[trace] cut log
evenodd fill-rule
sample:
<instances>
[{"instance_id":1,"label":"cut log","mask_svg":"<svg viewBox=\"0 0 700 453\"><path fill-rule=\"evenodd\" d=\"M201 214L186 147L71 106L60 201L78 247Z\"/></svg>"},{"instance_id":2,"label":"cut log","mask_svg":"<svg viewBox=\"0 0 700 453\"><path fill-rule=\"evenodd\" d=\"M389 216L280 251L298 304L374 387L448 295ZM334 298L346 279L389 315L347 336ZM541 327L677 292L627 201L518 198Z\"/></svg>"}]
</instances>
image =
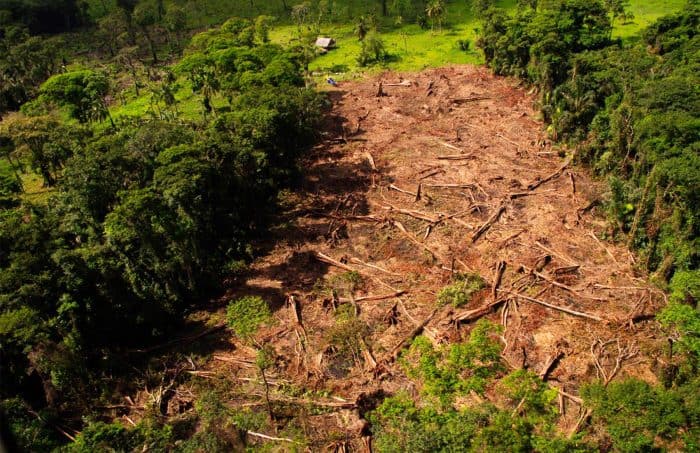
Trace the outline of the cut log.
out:
<instances>
[{"instance_id":1,"label":"cut log","mask_svg":"<svg viewBox=\"0 0 700 453\"><path fill-rule=\"evenodd\" d=\"M476 157L472 154L457 154L455 155L450 155L438 156L437 159L440 160L451 160L449 161L463 160L472 159Z\"/></svg>"},{"instance_id":2,"label":"cut log","mask_svg":"<svg viewBox=\"0 0 700 453\"><path fill-rule=\"evenodd\" d=\"M535 189L541 185L554 179L558 178L569 165L572 159L568 159L560 168L551 174L543 178L539 178L532 182L526 188L531 191Z\"/></svg>"},{"instance_id":3,"label":"cut log","mask_svg":"<svg viewBox=\"0 0 700 453\"><path fill-rule=\"evenodd\" d=\"M566 313L575 316L593 320L599 322L605 322L605 320L595 315L590 314L582 312L575 311L567 308L554 305L548 303L525 295L510 291L506 290L499 290L499 292L504 292L509 294L520 299L539 304L548 308Z\"/></svg>"},{"instance_id":4,"label":"cut log","mask_svg":"<svg viewBox=\"0 0 700 453\"><path fill-rule=\"evenodd\" d=\"M476 242L484 233L490 229L492 225L496 222L505 211L506 210L506 206L503 202L487 221L476 231L472 237L472 243L476 243Z\"/></svg>"},{"instance_id":5,"label":"cut log","mask_svg":"<svg viewBox=\"0 0 700 453\"><path fill-rule=\"evenodd\" d=\"M452 318L453 322L460 323L464 323L471 322L491 313L494 309L507 300L505 299L500 299L479 308L466 311L456 314Z\"/></svg>"},{"instance_id":6,"label":"cut log","mask_svg":"<svg viewBox=\"0 0 700 453\"><path fill-rule=\"evenodd\" d=\"M503 275L506 269L507 264L506 261L500 261L497 265L495 273L494 281L492 291L493 301L495 302L497 299L497 291L499 287L502 280Z\"/></svg>"}]
</instances>

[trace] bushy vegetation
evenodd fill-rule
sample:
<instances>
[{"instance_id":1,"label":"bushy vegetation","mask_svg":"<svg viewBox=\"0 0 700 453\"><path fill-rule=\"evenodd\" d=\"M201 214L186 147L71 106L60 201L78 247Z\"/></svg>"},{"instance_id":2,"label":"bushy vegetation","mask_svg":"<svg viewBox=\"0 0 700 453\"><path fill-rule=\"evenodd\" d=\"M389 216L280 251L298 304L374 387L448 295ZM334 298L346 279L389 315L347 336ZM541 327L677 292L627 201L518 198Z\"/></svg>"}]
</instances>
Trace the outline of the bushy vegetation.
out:
<instances>
[{"instance_id":1,"label":"bushy vegetation","mask_svg":"<svg viewBox=\"0 0 700 453\"><path fill-rule=\"evenodd\" d=\"M443 305L450 304L455 307L460 307L469 303L473 295L478 291L484 288L486 285L483 279L477 274L457 274L453 276L454 282L442 289L438 295L438 304Z\"/></svg>"},{"instance_id":2,"label":"bushy vegetation","mask_svg":"<svg viewBox=\"0 0 700 453\"><path fill-rule=\"evenodd\" d=\"M692 271L698 268L699 174L697 119L700 112L700 97L697 59L688 56L697 53L700 6L692 0L683 11L660 20L644 33L644 41L625 46L611 39L611 18L621 13L608 3L569 0L520 10L513 18L501 10L491 9L479 42L488 63L497 73L517 76L536 86L540 93L540 107L554 137L579 144L578 160L589 164L599 173L610 178L612 195L609 211L615 223L617 233L624 234L628 242L642 253L644 266L665 281L676 271Z\"/></svg>"},{"instance_id":3,"label":"bushy vegetation","mask_svg":"<svg viewBox=\"0 0 700 453\"><path fill-rule=\"evenodd\" d=\"M238 336L245 339L253 335L263 323L268 322L271 316L269 307L263 299L257 296L246 296L230 303L227 308L227 321L228 325L234 332Z\"/></svg>"},{"instance_id":4,"label":"bushy vegetation","mask_svg":"<svg viewBox=\"0 0 700 453\"><path fill-rule=\"evenodd\" d=\"M20 172L27 161L44 178L45 185L57 187L47 205L7 203L0 213L0 339L3 368L2 398L19 397L56 410L75 410L100 394L92 385L125 348L153 342L180 326L187 311L214 295L232 265L251 258L250 240L265 231L276 205L277 192L295 180L297 159L312 142L321 99L305 87L299 55L281 47L242 37L255 26L249 21L233 20L194 39L187 58L174 71L192 80L192 87L202 99L202 119L194 122L181 121L173 104L171 116L137 118L110 122L105 98L112 85L101 72L90 70L69 71L52 77L39 89L39 96L23 114L15 114L0 126L0 136L12 168ZM265 314L266 305L254 297L236 301L229 310L229 322L240 335L249 335ZM215 88L225 95L225 108L214 110L207 102L207 91ZM12 196L17 187L11 175L4 176L3 197ZM115 439L126 436L118 428L95 426L101 439L107 429ZM86 445L97 445L84 434Z\"/></svg>"},{"instance_id":5,"label":"bushy vegetation","mask_svg":"<svg viewBox=\"0 0 700 453\"><path fill-rule=\"evenodd\" d=\"M500 372L504 370L500 355L501 347L494 335L498 331L498 327L486 321L482 320L474 327L467 342L455 344L436 350L425 336L418 336L402 357L402 364L408 375L420 381L422 388L422 393L437 400L444 405L450 405L456 394L465 394L472 392L483 394L489 382Z\"/></svg>"}]
</instances>

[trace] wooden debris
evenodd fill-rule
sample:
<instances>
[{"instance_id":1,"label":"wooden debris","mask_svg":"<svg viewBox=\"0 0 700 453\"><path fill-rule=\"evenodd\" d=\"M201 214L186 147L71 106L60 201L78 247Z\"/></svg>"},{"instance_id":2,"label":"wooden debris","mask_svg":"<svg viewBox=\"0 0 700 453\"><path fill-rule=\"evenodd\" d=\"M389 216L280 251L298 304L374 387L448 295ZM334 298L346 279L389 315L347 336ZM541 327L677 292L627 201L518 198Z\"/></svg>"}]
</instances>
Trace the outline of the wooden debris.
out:
<instances>
[{"instance_id":1,"label":"wooden debris","mask_svg":"<svg viewBox=\"0 0 700 453\"><path fill-rule=\"evenodd\" d=\"M612 253L597 237L593 232L589 232L588 234L594 239L599 246L603 248L616 264L620 264Z\"/></svg>"},{"instance_id":2,"label":"wooden debris","mask_svg":"<svg viewBox=\"0 0 700 453\"><path fill-rule=\"evenodd\" d=\"M255 437L260 438L265 440L276 441L286 442L298 444L300 443L298 442L288 438L283 438L270 436L263 434L251 431L246 431L246 434Z\"/></svg>"},{"instance_id":3,"label":"wooden debris","mask_svg":"<svg viewBox=\"0 0 700 453\"><path fill-rule=\"evenodd\" d=\"M373 157L370 152L366 152L365 155L368 161L371 168L374 172L378 171L375 161Z\"/></svg>"},{"instance_id":4,"label":"wooden debris","mask_svg":"<svg viewBox=\"0 0 700 453\"><path fill-rule=\"evenodd\" d=\"M452 321L456 323L464 323L473 321L482 317L490 313L507 299L500 299L479 308L466 311L456 314L452 317Z\"/></svg>"},{"instance_id":5,"label":"wooden debris","mask_svg":"<svg viewBox=\"0 0 700 453\"><path fill-rule=\"evenodd\" d=\"M353 300L356 302L374 301L390 299L398 297L405 294L406 292L405 290L401 290L390 294L366 296L355 298L339 298L339 301L342 303L352 302Z\"/></svg>"},{"instance_id":6,"label":"wooden debris","mask_svg":"<svg viewBox=\"0 0 700 453\"><path fill-rule=\"evenodd\" d=\"M621 368L624 362L634 357L639 353L639 349L634 343L630 343L626 346L622 348L619 338L603 342L600 338L592 343L590 351L599 376L603 379L605 387L609 384ZM607 369L603 362L604 358L613 359L614 363L611 369ZM607 348L613 345L616 345L616 354L614 358L610 357Z\"/></svg>"},{"instance_id":7,"label":"wooden debris","mask_svg":"<svg viewBox=\"0 0 700 453\"><path fill-rule=\"evenodd\" d=\"M499 261L496 267L495 275L493 281L494 281L492 289L492 295L494 303L497 299L497 291L499 287L504 273L507 265L506 261Z\"/></svg>"},{"instance_id":8,"label":"wooden debris","mask_svg":"<svg viewBox=\"0 0 700 453\"><path fill-rule=\"evenodd\" d=\"M351 268L351 267L346 265L341 262L334 259L320 252L314 252L314 255L316 258L318 260L337 267L344 270L351 272L355 272L355 269Z\"/></svg>"},{"instance_id":9,"label":"wooden debris","mask_svg":"<svg viewBox=\"0 0 700 453\"><path fill-rule=\"evenodd\" d=\"M562 350L557 350L554 354L550 355L545 362L543 367L539 374L539 376L543 381L547 381L549 375L555 366L557 362L563 358L565 354Z\"/></svg>"},{"instance_id":10,"label":"wooden debris","mask_svg":"<svg viewBox=\"0 0 700 453\"><path fill-rule=\"evenodd\" d=\"M491 216L474 234L471 240L474 244L479 238L482 235L491 228L491 227L500 217L504 213L506 209L505 203L501 203L495 212Z\"/></svg>"},{"instance_id":11,"label":"wooden debris","mask_svg":"<svg viewBox=\"0 0 700 453\"><path fill-rule=\"evenodd\" d=\"M437 159L440 160L448 160L452 161L461 160L473 159L475 156L472 154L458 154L456 155L450 155L438 156Z\"/></svg>"},{"instance_id":12,"label":"wooden debris","mask_svg":"<svg viewBox=\"0 0 700 453\"><path fill-rule=\"evenodd\" d=\"M362 261L357 258L353 257L352 256L349 260L350 262L374 269L386 274L389 275L396 277L402 277L402 274L395 273L387 270L378 266L368 263Z\"/></svg>"},{"instance_id":13,"label":"wooden debris","mask_svg":"<svg viewBox=\"0 0 700 453\"><path fill-rule=\"evenodd\" d=\"M389 361L395 361L398 357L403 349L408 346L413 339L420 334L430 321L431 321L438 311L437 308L431 312L432 313L419 324L404 338L393 348L389 356Z\"/></svg>"},{"instance_id":14,"label":"wooden debris","mask_svg":"<svg viewBox=\"0 0 700 453\"><path fill-rule=\"evenodd\" d=\"M462 189L476 189L476 186L473 184L465 184L443 183L434 183L432 184L425 184L425 187L434 188L441 188Z\"/></svg>"},{"instance_id":15,"label":"wooden debris","mask_svg":"<svg viewBox=\"0 0 700 453\"><path fill-rule=\"evenodd\" d=\"M527 185L527 189L531 191L535 189L541 185L554 179L558 178L569 165L572 159L568 159L560 168L553 173L543 178L539 178Z\"/></svg>"},{"instance_id":16,"label":"wooden debris","mask_svg":"<svg viewBox=\"0 0 700 453\"><path fill-rule=\"evenodd\" d=\"M388 189L392 190L409 195L413 196L414 198L418 198L420 194L409 191L400 188L393 184L389 184Z\"/></svg>"},{"instance_id":17,"label":"wooden debris","mask_svg":"<svg viewBox=\"0 0 700 453\"><path fill-rule=\"evenodd\" d=\"M510 294L518 298L544 306L548 308L563 312L569 314L573 316L581 317L593 320L599 322L605 322L605 320L595 315L590 314L576 311L567 308L554 305L548 303L525 295L510 291L506 290L499 290Z\"/></svg>"}]
</instances>

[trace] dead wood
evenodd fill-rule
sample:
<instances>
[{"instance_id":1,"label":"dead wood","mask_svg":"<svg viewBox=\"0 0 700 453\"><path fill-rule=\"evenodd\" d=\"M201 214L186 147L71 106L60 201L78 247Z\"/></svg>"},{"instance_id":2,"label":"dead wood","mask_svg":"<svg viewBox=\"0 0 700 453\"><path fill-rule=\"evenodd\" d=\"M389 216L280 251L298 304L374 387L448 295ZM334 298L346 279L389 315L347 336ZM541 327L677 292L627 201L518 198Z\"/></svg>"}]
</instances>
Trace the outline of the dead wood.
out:
<instances>
[{"instance_id":1,"label":"dead wood","mask_svg":"<svg viewBox=\"0 0 700 453\"><path fill-rule=\"evenodd\" d=\"M443 169L436 169L424 175L419 178L421 180L426 179L429 177L434 176L440 173L444 173L446 171Z\"/></svg>"},{"instance_id":2,"label":"dead wood","mask_svg":"<svg viewBox=\"0 0 700 453\"><path fill-rule=\"evenodd\" d=\"M605 322L605 320L595 315L590 314L582 312L575 311L567 308L554 305L548 303L528 296L511 291L505 290L499 290L499 292L505 292L521 299L531 302L556 310L569 314L573 316L581 317L593 320L599 322Z\"/></svg>"},{"instance_id":3,"label":"dead wood","mask_svg":"<svg viewBox=\"0 0 700 453\"><path fill-rule=\"evenodd\" d=\"M362 261L357 258L353 257L352 256L349 260L350 262L374 269L386 274L389 275L397 277L402 277L402 274L395 273L387 270L378 266L368 263Z\"/></svg>"},{"instance_id":4,"label":"dead wood","mask_svg":"<svg viewBox=\"0 0 700 453\"><path fill-rule=\"evenodd\" d=\"M382 85L389 87L410 87L412 86L412 82L408 80L397 83L385 83Z\"/></svg>"},{"instance_id":5,"label":"dead wood","mask_svg":"<svg viewBox=\"0 0 700 453\"><path fill-rule=\"evenodd\" d=\"M434 258L439 258L439 255L428 247L428 246L421 242L412 235L401 223L397 221L393 221L392 224L412 242L420 247L427 252Z\"/></svg>"},{"instance_id":6,"label":"dead wood","mask_svg":"<svg viewBox=\"0 0 700 453\"><path fill-rule=\"evenodd\" d=\"M559 267L553 270L551 274L558 275L562 275L566 274L573 273L579 270L580 266L576 265L577 266L571 266Z\"/></svg>"},{"instance_id":7,"label":"dead wood","mask_svg":"<svg viewBox=\"0 0 700 453\"><path fill-rule=\"evenodd\" d=\"M431 223L438 223L442 219L433 217L428 214L419 211L413 210L409 210L400 208L393 206L389 205L387 206L383 206L382 208L391 212L396 212L408 216L421 220L427 221Z\"/></svg>"},{"instance_id":8,"label":"dead wood","mask_svg":"<svg viewBox=\"0 0 700 453\"><path fill-rule=\"evenodd\" d=\"M392 362L396 360L403 349L409 345L412 340L423 332L424 329L427 325L434 317L437 314L438 310L436 309L431 312L431 314L419 324L405 337L393 348L390 354L388 361Z\"/></svg>"},{"instance_id":9,"label":"dead wood","mask_svg":"<svg viewBox=\"0 0 700 453\"><path fill-rule=\"evenodd\" d=\"M425 184L425 187L434 188L438 188L459 189L477 189L476 185L472 184L467 184L445 183L434 183L432 184Z\"/></svg>"},{"instance_id":10,"label":"dead wood","mask_svg":"<svg viewBox=\"0 0 700 453\"><path fill-rule=\"evenodd\" d=\"M127 352L132 353L149 353L158 350L166 348L185 342L191 342L226 329L226 324L221 324L205 330L197 334L172 340L164 343L140 349L130 350Z\"/></svg>"},{"instance_id":11,"label":"dead wood","mask_svg":"<svg viewBox=\"0 0 700 453\"><path fill-rule=\"evenodd\" d=\"M437 159L440 160L447 160L451 161L462 160L472 159L476 157L472 154L458 154L456 155L450 155L438 156Z\"/></svg>"},{"instance_id":12,"label":"dead wood","mask_svg":"<svg viewBox=\"0 0 700 453\"><path fill-rule=\"evenodd\" d=\"M448 101L454 104L460 105L466 103L474 102L491 99L491 97L485 96L470 96L472 97L462 98L454 98L448 99Z\"/></svg>"},{"instance_id":13,"label":"dead wood","mask_svg":"<svg viewBox=\"0 0 700 453\"><path fill-rule=\"evenodd\" d=\"M492 295L494 303L497 298L497 291L499 287L504 273L507 265L506 261L499 261L496 268L492 290Z\"/></svg>"},{"instance_id":14,"label":"dead wood","mask_svg":"<svg viewBox=\"0 0 700 453\"><path fill-rule=\"evenodd\" d=\"M543 381L547 381L549 375L556 365L565 355L563 351L557 350L556 352L548 357L539 374L539 376Z\"/></svg>"},{"instance_id":15,"label":"dead wood","mask_svg":"<svg viewBox=\"0 0 700 453\"><path fill-rule=\"evenodd\" d=\"M466 154L462 149L456 146L446 142L438 140L438 143L447 148L457 151L461 154Z\"/></svg>"},{"instance_id":16,"label":"dead wood","mask_svg":"<svg viewBox=\"0 0 700 453\"><path fill-rule=\"evenodd\" d=\"M577 266L579 269L583 267L581 266L572 260L563 255L553 251L542 244L538 241L536 241L535 244L536 245L544 251L550 254L551 255L556 257L572 266Z\"/></svg>"},{"instance_id":17,"label":"dead wood","mask_svg":"<svg viewBox=\"0 0 700 453\"><path fill-rule=\"evenodd\" d=\"M298 444L300 443L298 442L288 438L283 438L270 436L263 434L251 431L246 431L246 434L255 437L260 438L265 440L278 441L293 443Z\"/></svg>"},{"instance_id":18,"label":"dead wood","mask_svg":"<svg viewBox=\"0 0 700 453\"><path fill-rule=\"evenodd\" d=\"M576 195L576 184L574 175L572 172L568 172L569 178L570 178L572 194L575 195Z\"/></svg>"},{"instance_id":19,"label":"dead wood","mask_svg":"<svg viewBox=\"0 0 700 453\"><path fill-rule=\"evenodd\" d=\"M351 268L351 267L346 265L341 262L334 259L320 252L314 252L314 255L316 258L318 260L337 267L344 270L351 272L355 272L355 269Z\"/></svg>"},{"instance_id":20,"label":"dead wood","mask_svg":"<svg viewBox=\"0 0 700 453\"><path fill-rule=\"evenodd\" d=\"M417 202L421 200L422 193L422 183L419 182L416 193L415 197L414 202Z\"/></svg>"},{"instance_id":21,"label":"dead wood","mask_svg":"<svg viewBox=\"0 0 700 453\"><path fill-rule=\"evenodd\" d=\"M373 157L370 152L366 152L365 155L365 156L367 159L371 169L375 172L378 171L375 161Z\"/></svg>"},{"instance_id":22,"label":"dead wood","mask_svg":"<svg viewBox=\"0 0 700 453\"><path fill-rule=\"evenodd\" d=\"M606 299L588 295L580 292L569 286L561 283L533 269L529 269L525 266L520 266L528 272L558 288L565 290L576 296L592 300L600 301L604 302L608 300Z\"/></svg>"},{"instance_id":23,"label":"dead wood","mask_svg":"<svg viewBox=\"0 0 700 453\"><path fill-rule=\"evenodd\" d=\"M491 216L474 234L471 240L474 244L479 238L482 235L491 228L491 227L500 217L504 213L506 209L505 203L501 203L495 212Z\"/></svg>"},{"instance_id":24,"label":"dead wood","mask_svg":"<svg viewBox=\"0 0 700 453\"><path fill-rule=\"evenodd\" d=\"M597 237L593 232L588 232L589 236L591 236L599 246L603 248L616 264L620 264L612 253Z\"/></svg>"},{"instance_id":25,"label":"dead wood","mask_svg":"<svg viewBox=\"0 0 700 453\"><path fill-rule=\"evenodd\" d=\"M639 352L639 348L632 341L623 347L618 338L603 342L600 338L592 343L590 350L598 375L604 382L604 386L608 385L620 370L624 362L636 356ZM612 367L603 363L606 359L613 362ZM608 348L615 345L615 352L610 352Z\"/></svg>"},{"instance_id":26,"label":"dead wood","mask_svg":"<svg viewBox=\"0 0 700 453\"><path fill-rule=\"evenodd\" d=\"M538 178L534 181L527 185L527 189L531 191L535 189L541 185L554 179L558 178L569 165L571 161L571 157L557 170L551 174L543 178Z\"/></svg>"},{"instance_id":27,"label":"dead wood","mask_svg":"<svg viewBox=\"0 0 700 453\"><path fill-rule=\"evenodd\" d=\"M417 199L417 200L421 198L419 192L417 193L402 189L393 184L388 185L388 189L392 190L409 195L410 195ZM419 187L420 189L420 184Z\"/></svg>"},{"instance_id":28,"label":"dead wood","mask_svg":"<svg viewBox=\"0 0 700 453\"><path fill-rule=\"evenodd\" d=\"M452 318L452 321L456 323L464 323L473 321L478 319L490 313L507 299L500 299L479 308L470 310L455 314Z\"/></svg>"},{"instance_id":29,"label":"dead wood","mask_svg":"<svg viewBox=\"0 0 700 453\"><path fill-rule=\"evenodd\" d=\"M395 298L405 294L406 292L405 290L401 290L390 294L366 296L355 298L339 298L338 300L342 303L346 303L354 301L357 302L375 301Z\"/></svg>"},{"instance_id":30,"label":"dead wood","mask_svg":"<svg viewBox=\"0 0 700 453\"><path fill-rule=\"evenodd\" d=\"M521 230L509 236L505 239L499 242L498 249L502 248L506 245L512 240L516 238L526 231L527 230Z\"/></svg>"},{"instance_id":31,"label":"dead wood","mask_svg":"<svg viewBox=\"0 0 700 453\"><path fill-rule=\"evenodd\" d=\"M571 438L576 435L583 425L585 423L586 423L592 414L592 409L586 409L581 415L576 424L572 428L568 434L568 437Z\"/></svg>"}]
</instances>

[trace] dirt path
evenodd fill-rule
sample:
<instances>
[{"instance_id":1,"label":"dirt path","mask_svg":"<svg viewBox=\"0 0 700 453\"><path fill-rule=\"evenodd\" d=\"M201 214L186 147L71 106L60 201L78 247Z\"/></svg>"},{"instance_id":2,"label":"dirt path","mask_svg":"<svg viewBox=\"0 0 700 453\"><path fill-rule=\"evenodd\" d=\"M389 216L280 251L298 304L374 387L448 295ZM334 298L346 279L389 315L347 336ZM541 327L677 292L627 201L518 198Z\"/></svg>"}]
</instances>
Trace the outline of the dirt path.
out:
<instances>
[{"instance_id":1,"label":"dirt path","mask_svg":"<svg viewBox=\"0 0 700 453\"><path fill-rule=\"evenodd\" d=\"M566 151L551 147L532 108L533 99L508 80L494 77L482 68L461 66L408 74L389 73L376 78L343 85L329 94L334 106L327 119L325 140L306 163L303 190L287 196L287 223L273 234L277 245L255 264L245 285L231 290L230 296L261 294L277 308L275 325L260 332L258 341L271 343L279 354L275 379L303 389L327 392L334 396L315 400L324 407L335 407L332 416L307 414L303 423L308 433L321 439L338 430L357 436L360 424L353 404L369 395L414 387L393 360L400 344L426 320L424 333L436 344L464 339L479 314L504 325L505 358L512 367L526 367L538 373L557 359L547 374L552 384L574 395L580 382L597 377L635 375L653 381L652 363L662 340L649 319L664 299L634 271L634 257L623 247L604 241L606 221L596 204L605 188L581 169L567 164ZM478 273L490 284L465 307L437 306L437 293L452 280L453 271ZM334 305L355 304L361 323L349 328L366 329L365 343L348 355L328 336L339 335ZM251 348L239 347L219 352L210 368L241 378L255 376ZM348 277L348 269L362 275L361 280ZM380 79L385 96L377 96Z\"/></svg>"}]
</instances>

